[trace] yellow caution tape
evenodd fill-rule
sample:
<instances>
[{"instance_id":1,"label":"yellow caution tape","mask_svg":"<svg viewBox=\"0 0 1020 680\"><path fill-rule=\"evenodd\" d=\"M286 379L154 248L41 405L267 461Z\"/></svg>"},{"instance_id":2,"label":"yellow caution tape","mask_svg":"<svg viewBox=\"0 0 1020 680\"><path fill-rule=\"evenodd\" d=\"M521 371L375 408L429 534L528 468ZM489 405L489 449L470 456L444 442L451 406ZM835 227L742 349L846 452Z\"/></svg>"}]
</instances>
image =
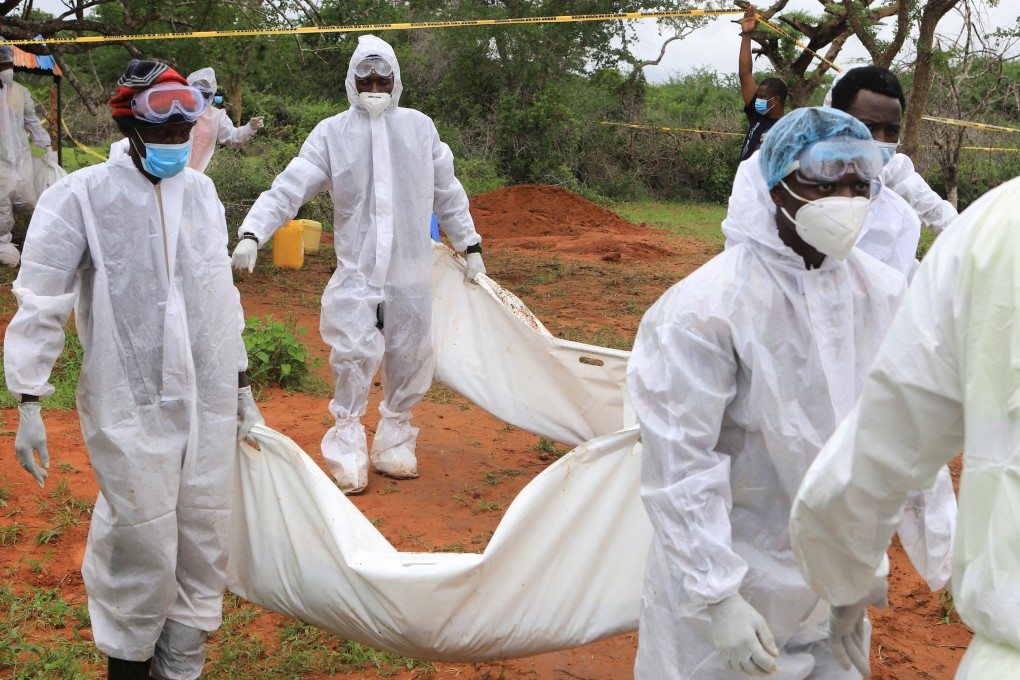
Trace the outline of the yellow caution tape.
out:
<instances>
[{"instance_id":1,"label":"yellow caution tape","mask_svg":"<svg viewBox=\"0 0 1020 680\"><path fill-rule=\"evenodd\" d=\"M1002 126L992 125L954 119L929 116L922 116L923 120L945 124L972 128L981 130L1005 132L1020 133L1020 129L1013 128Z\"/></svg>"},{"instance_id":2,"label":"yellow caution tape","mask_svg":"<svg viewBox=\"0 0 1020 680\"><path fill-rule=\"evenodd\" d=\"M71 132L65 120L61 117L61 123L63 126L65 132L70 140L85 152L102 160L102 161L106 161L109 159L76 139Z\"/></svg>"},{"instance_id":3,"label":"yellow caution tape","mask_svg":"<svg viewBox=\"0 0 1020 680\"><path fill-rule=\"evenodd\" d=\"M742 10L689 10L677 12L633 12L614 14L569 15L481 20L460 20L425 22L332 26L319 26L273 29L248 29L225 31L199 31L188 33L82 36L71 38L56 38L7 40L7 44L20 45L47 43L51 44L184 39L334 33L406 30L478 26L494 26L595 21L614 21L635 19L689 17L743 14Z\"/></svg>"},{"instance_id":4,"label":"yellow caution tape","mask_svg":"<svg viewBox=\"0 0 1020 680\"><path fill-rule=\"evenodd\" d=\"M801 48L810 53L828 65L836 71L841 73L842 69L835 64L816 52L797 40L781 29L759 15L755 14L758 20L774 31L785 37Z\"/></svg>"},{"instance_id":5,"label":"yellow caution tape","mask_svg":"<svg viewBox=\"0 0 1020 680\"><path fill-rule=\"evenodd\" d=\"M970 150L975 150L997 152L1020 152L1020 148L1004 147L985 147L965 146L961 149Z\"/></svg>"},{"instance_id":6,"label":"yellow caution tape","mask_svg":"<svg viewBox=\"0 0 1020 680\"><path fill-rule=\"evenodd\" d=\"M707 134L736 136L743 137L744 133L724 132L698 129L666 127L621 123L617 122L601 121L600 124L607 126L616 126L637 129L642 129L666 131L674 131L689 132Z\"/></svg>"}]
</instances>

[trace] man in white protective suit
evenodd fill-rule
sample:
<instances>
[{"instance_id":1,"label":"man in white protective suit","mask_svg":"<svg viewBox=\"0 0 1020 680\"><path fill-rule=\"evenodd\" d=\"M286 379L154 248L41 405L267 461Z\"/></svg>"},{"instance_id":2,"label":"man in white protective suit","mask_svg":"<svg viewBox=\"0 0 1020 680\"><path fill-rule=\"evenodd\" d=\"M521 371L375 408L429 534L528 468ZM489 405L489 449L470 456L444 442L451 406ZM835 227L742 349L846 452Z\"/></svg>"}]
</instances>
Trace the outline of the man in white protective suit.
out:
<instances>
[{"instance_id":1,"label":"man in white protective suit","mask_svg":"<svg viewBox=\"0 0 1020 680\"><path fill-rule=\"evenodd\" d=\"M77 171L43 193L28 230L20 272L12 288L20 304L3 341L7 388L21 399L15 447L20 464L43 486L50 457L38 399L54 392L48 376L65 343L64 327L73 310L83 355L76 395L82 431L100 491L94 510L82 569L95 643L109 658L109 678L195 679L202 672L207 634L220 626L236 445L261 418L246 377L247 358L241 336L243 317L229 262L224 211L210 179L186 167L191 127L206 105L201 93L163 63L131 60L109 104L130 149L101 164Z\"/></svg>"},{"instance_id":2,"label":"man in white protective suit","mask_svg":"<svg viewBox=\"0 0 1020 680\"><path fill-rule=\"evenodd\" d=\"M212 105L222 103L222 97L216 96L217 84L214 68L205 67L190 74L187 79L189 84L199 89L206 96L207 108L195 123L192 133L192 145L188 166L200 172L205 172L212 158L217 142L236 149L244 145L265 125L263 116L252 117L245 126L235 127L223 109Z\"/></svg>"},{"instance_id":3,"label":"man in white protective suit","mask_svg":"<svg viewBox=\"0 0 1020 680\"><path fill-rule=\"evenodd\" d=\"M452 152L440 139L432 120L418 111L397 106L402 88L396 55L387 43L371 35L361 37L350 63L345 84L351 108L316 125L298 155L257 200L239 229L240 240L233 253L233 266L253 271L257 250L308 201L321 191L329 191L334 204L335 250L339 263L322 296L320 331L329 347L335 392L329 408L336 421L322 440L323 457L342 490L349 495L362 492L368 484L368 448L361 418L365 415L371 383L381 363L384 398L380 406L381 418L372 444L371 461L378 472L397 479L418 476L415 448L418 429L410 425L411 412L431 385L436 360L431 341L431 215L432 211L456 250L466 252L468 281L485 272L481 254L481 238L474 228L466 193L455 176Z\"/></svg>"},{"instance_id":4,"label":"man in white protective suit","mask_svg":"<svg viewBox=\"0 0 1020 680\"><path fill-rule=\"evenodd\" d=\"M21 254L12 242L12 232L15 222L14 211L32 211L37 198L33 184L33 165L27 132L31 137L31 143L45 151L47 162L56 163L56 153L50 148L51 138L38 118L30 92L21 84L14 82L14 52L10 45L0 45L0 264L11 267L18 267Z\"/></svg>"},{"instance_id":5,"label":"man in white protective suit","mask_svg":"<svg viewBox=\"0 0 1020 680\"><path fill-rule=\"evenodd\" d=\"M990 192L970 206L936 242L924 260L864 382L858 404L821 451L799 489L792 509L791 536L795 556L809 584L831 605L831 643L842 663L868 673L869 643L861 633L866 606L883 602L888 568L886 551L909 491L927 487L945 463L963 451L959 519L952 564L954 605L961 618L975 633L955 677L959 680L1015 678L1020 665L1020 434L1017 410L1020 316L1020 179L1015 179Z\"/></svg>"},{"instance_id":6,"label":"man in white protective suit","mask_svg":"<svg viewBox=\"0 0 1020 680\"><path fill-rule=\"evenodd\" d=\"M881 177L884 186L903 198L917 214L922 224L936 234L941 233L958 215L952 204L939 196L916 171L910 158L905 154L897 153L902 118L907 103L897 75L886 68L870 65L855 68L839 73L825 99L825 104L849 113L867 125L883 154L884 167Z\"/></svg>"},{"instance_id":7,"label":"man in white protective suit","mask_svg":"<svg viewBox=\"0 0 1020 680\"><path fill-rule=\"evenodd\" d=\"M731 247L666 292L643 317L628 366L628 389L640 424L643 446L641 495L655 531L646 570L635 677L641 680L720 680L769 673L784 680L854 678L860 675L841 670L825 642L825 607L800 576L788 543L789 508L804 472L840 420L851 410L862 380L906 288L904 275L853 246L880 184L881 156L864 124L834 109L806 108L790 112L772 128L757 156L777 214L752 226L743 243ZM956 505L947 469L934 491L914 496L915 509L900 528L905 548L936 590L948 580L947 562Z\"/></svg>"}]
</instances>

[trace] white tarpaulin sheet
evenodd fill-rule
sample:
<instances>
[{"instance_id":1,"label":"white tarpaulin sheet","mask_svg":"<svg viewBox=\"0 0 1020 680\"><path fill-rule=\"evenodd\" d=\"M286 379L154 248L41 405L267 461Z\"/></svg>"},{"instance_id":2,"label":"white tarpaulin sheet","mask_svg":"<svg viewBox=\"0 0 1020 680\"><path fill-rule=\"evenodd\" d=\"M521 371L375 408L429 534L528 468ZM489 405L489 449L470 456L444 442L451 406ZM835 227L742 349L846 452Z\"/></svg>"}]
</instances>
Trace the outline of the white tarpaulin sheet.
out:
<instances>
[{"instance_id":1,"label":"white tarpaulin sheet","mask_svg":"<svg viewBox=\"0 0 1020 680\"><path fill-rule=\"evenodd\" d=\"M464 285L464 266L445 245L433 245L433 330L437 359L435 378L493 415L537 435L574 446L603 434L617 431L636 422L626 405L626 366L629 352L568 341L553 337L517 297L483 275L477 285Z\"/></svg>"},{"instance_id":2,"label":"white tarpaulin sheet","mask_svg":"<svg viewBox=\"0 0 1020 680\"><path fill-rule=\"evenodd\" d=\"M398 553L320 468L289 439L262 426L253 430L262 450L243 445L238 460L228 571L228 588L249 601L299 619L361 643L414 658L466 662L518 657L577 646L637 627L644 567L652 530L639 498L640 450L637 428L614 432L625 424L624 375L627 353L560 340L550 335L515 297L487 279L477 286L464 284L462 266L445 248L437 246L434 264L435 338L439 353L437 378L506 422L557 441L583 444L542 472L514 499L483 554Z\"/></svg>"}]
</instances>

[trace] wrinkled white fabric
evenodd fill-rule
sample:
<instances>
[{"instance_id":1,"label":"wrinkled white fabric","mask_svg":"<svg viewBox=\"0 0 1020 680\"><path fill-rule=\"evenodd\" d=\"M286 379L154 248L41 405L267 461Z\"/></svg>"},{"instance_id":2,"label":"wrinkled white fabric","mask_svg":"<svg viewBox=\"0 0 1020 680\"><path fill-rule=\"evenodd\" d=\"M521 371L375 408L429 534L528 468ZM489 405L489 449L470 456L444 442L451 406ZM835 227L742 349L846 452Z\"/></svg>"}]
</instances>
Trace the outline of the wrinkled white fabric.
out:
<instances>
[{"instance_id":1,"label":"wrinkled white fabric","mask_svg":"<svg viewBox=\"0 0 1020 680\"><path fill-rule=\"evenodd\" d=\"M552 335L516 296L485 275L479 275L477 285L463 285L466 264L441 243L434 243L432 272L433 310L433 342L438 359L434 378L503 421L554 441L575 446L595 437L629 427L636 423L627 398L625 381L628 352L565 340Z\"/></svg>"},{"instance_id":2,"label":"wrinkled white fabric","mask_svg":"<svg viewBox=\"0 0 1020 680\"><path fill-rule=\"evenodd\" d=\"M14 208L31 210L37 198L33 180L34 175L28 132L33 144L40 148L50 147L50 137L35 112L35 106L28 89L15 81L0 89L0 244L10 243L14 220Z\"/></svg>"},{"instance_id":3,"label":"wrinkled white fabric","mask_svg":"<svg viewBox=\"0 0 1020 680\"><path fill-rule=\"evenodd\" d=\"M532 480L511 503L483 553L399 553L293 441L260 425L252 430L261 450L241 444L243 454L237 456L236 487L228 566L229 589L249 601L367 645L417 659L471 662L526 656L573 647L635 628L640 601L640 582L651 531L638 496L640 448L637 429L601 436L568 453Z\"/></svg>"},{"instance_id":4,"label":"wrinkled white fabric","mask_svg":"<svg viewBox=\"0 0 1020 680\"><path fill-rule=\"evenodd\" d=\"M201 676L206 657L206 641L208 637L208 631L200 630L180 623L168 618L158 639L150 670L150 677L154 680L194 680Z\"/></svg>"},{"instance_id":5,"label":"wrinkled white fabric","mask_svg":"<svg viewBox=\"0 0 1020 680\"><path fill-rule=\"evenodd\" d=\"M884 572L885 553L909 491L929 487L944 463L964 451L957 533L953 554L953 593L956 609L986 652L968 651L957 678L1009 677L981 671L983 653L989 665L1008 660L1013 674L1020 651L1020 523L1016 509L1020 501L1020 421L1016 418L1018 383L1016 368L1020 327L1020 179L1015 179L990 192L969 207L948 232L940 236L922 264L863 387L859 405L830 439L806 477L795 502L791 523L797 560L810 584L827 600L838 605L860 601Z\"/></svg>"},{"instance_id":6,"label":"wrinkled white fabric","mask_svg":"<svg viewBox=\"0 0 1020 680\"><path fill-rule=\"evenodd\" d=\"M708 636L707 605L739 593L764 617L781 650L776 678L860 677L839 670L826 645L813 645L825 637L826 608L799 575L788 541L790 505L804 472L839 421L851 410L864 376L905 289L905 276L855 248L844 262L826 258L818 270L805 270L803 260L780 241L774 218L747 225L744 238L663 294L642 319L628 368L628 387L641 427L643 445L642 498L656 531L646 573L636 679L736 677L722 667ZM810 646L815 658L790 651Z\"/></svg>"},{"instance_id":7,"label":"wrinkled white fabric","mask_svg":"<svg viewBox=\"0 0 1020 680\"><path fill-rule=\"evenodd\" d=\"M211 632L220 624L225 561L225 549L237 421L237 373L247 366L241 334L243 319L227 256L224 212L211 181L190 169L153 186L122 153L110 161L75 172L43 194L28 231L20 273L13 287L19 306L4 339L4 367L10 392L46 396L55 390L48 381L53 364L64 347L64 326L73 312L84 355L76 393L81 427L100 490L92 518L83 569L95 642L102 652L124 660L150 659L166 618Z\"/></svg>"},{"instance_id":8,"label":"wrinkled white fabric","mask_svg":"<svg viewBox=\"0 0 1020 680\"><path fill-rule=\"evenodd\" d=\"M451 243L460 251L480 241L471 219L467 195L455 176L452 152L440 139L432 120L418 111L397 106L402 89L399 66L391 46L373 36L361 36L347 72L346 86L350 109L318 124L304 143L300 153L257 200L238 231L255 233L261 244L296 214L300 206L322 191L329 191L334 204L335 249L339 265L323 293L320 332L330 348L335 391L329 410L340 421L364 416L370 387L378 366L383 365L384 406L391 412L409 416L431 384L435 360L431 342L431 212L435 212ZM383 114L371 118L358 98L353 69L366 55L377 54L393 65L394 83L390 104ZM375 327L381 311L385 326L382 332Z\"/></svg>"},{"instance_id":9,"label":"wrinkled white fabric","mask_svg":"<svg viewBox=\"0 0 1020 680\"><path fill-rule=\"evenodd\" d=\"M33 179L32 177L33 189L36 196L41 196L43 192L51 186L67 176L67 172L61 168L57 161L55 152L50 151L43 156L32 155Z\"/></svg>"},{"instance_id":10,"label":"wrinkled white fabric","mask_svg":"<svg viewBox=\"0 0 1020 680\"><path fill-rule=\"evenodd\" d=\"M897 194L883 188L872 203L856 247L882 262L910 277L917 266L916 254L920 236L920 221L908 204ZM727 215L722 224L727 249L750 240L750 234L762 223L775 219L776 207L770 195L758 162L758 151L738 166L727 208Z\"/></svg>"},{"instance_id":11,"label":"wrinkled white fabric","mask_svg":"<svg viewBox=\"0 0 1020 680\"><path fill-rule=\"evenodd\" d=\"M418 474L415 450L419 428L411 426L409 418L390 413L383 406L380 420L373 440L370 458L375 469L382 474L394 478L401 479L416 478Z\"/></svg>"},{"instance_id":12,"label":"wrinkled white fabric","mask_svg":"<svg viewBox=\"0 0 1020 680\"><path fill-rule=\"evenodd\" d=\"M256 129L249 123L242 126L235 127L224 109L209 105L198 119L192 130L192 143L188 166L200 172L205 172L214 154L217 142L233 148L237 148L247 143L256 134Z\"/></svg>"},{"instance_id":13,"label":"wrinkled white fabric","mask_svg":"<svg viewBox=\"0 0 1020 680\"><path fill-rule=\"evenodd\" d=\"M881 175L884 185L902 197L916 213L925 227L938 234L951 224L958 214L954 206L935 192L915 169L910 157L898 152L885 166Z\"/></svg>"},{"instance_id":14,"label":"wrinkled white fabric","mask_svg":"<svg viewBox=\"0 0 1020 680\"><path fill-rule=\"evenodd\" d=\"M369 456L365 428L357 418L336 419L334 425L326 432L320 445L320 449L326 463L344 494L360 494L367 486Z\"/></svg>"}]
</instances>

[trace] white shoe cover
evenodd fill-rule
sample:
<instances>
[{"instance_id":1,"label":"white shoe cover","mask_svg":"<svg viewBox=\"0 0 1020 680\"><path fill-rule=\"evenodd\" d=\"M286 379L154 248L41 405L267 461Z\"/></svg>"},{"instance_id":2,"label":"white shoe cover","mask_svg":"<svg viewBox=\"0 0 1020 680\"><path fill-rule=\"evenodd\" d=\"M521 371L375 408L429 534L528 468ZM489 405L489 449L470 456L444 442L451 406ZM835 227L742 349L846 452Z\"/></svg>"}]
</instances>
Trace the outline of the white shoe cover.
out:
<instances>
[{"instance_id":1,"label":"white shoe cover","mask_svg":"<svg viewBox=\"0 0 1020 680\"><path fill-rule=\"evenodd\" d=\"M16 246L12 243L2 243L0 246L0 265L8 266L13 268L18 266L20 262L20 254Z\"/></svg>"},{"instance_id":2,"label":"white shoe cover","mask_svg":"<svg viewBox=\"0 0 1020 680\"><path fill-rule=\"evenodd\" d=\"M167 619L162 632L157 642L150 669L150 677L159 680L193 680L201 675L206 658L206 641L209 633L175 621Z\"/></svg>"},{"instance_id":3,"label":"white shoe cover","mask_svg":"<svg viewBox=\"0 0 1020 680\"><path fill-rule=\"evenodd\" d=\"M327 465L337 482L342 492L347 495L359 494L366 489L368 482L368 459L366 434L363 425L357 420L343 421L337 420L336 425L328 430L321 443L321 450Z\"/></svg>"},{"instance_id":4,"label":"white shoe cover","mask_svg":"<svg viewBox=\"0 0 1020 680\"><path fill-rule=\"evenodd\" d=\"M371 456L372 463L378 472L389 477L399 479L408 479L418 477L417 464L415 452L416 439L419 429L410 425L410 416L403 418L384 417L380 421L373 442Z\"/></svg>"}]
</instances>

